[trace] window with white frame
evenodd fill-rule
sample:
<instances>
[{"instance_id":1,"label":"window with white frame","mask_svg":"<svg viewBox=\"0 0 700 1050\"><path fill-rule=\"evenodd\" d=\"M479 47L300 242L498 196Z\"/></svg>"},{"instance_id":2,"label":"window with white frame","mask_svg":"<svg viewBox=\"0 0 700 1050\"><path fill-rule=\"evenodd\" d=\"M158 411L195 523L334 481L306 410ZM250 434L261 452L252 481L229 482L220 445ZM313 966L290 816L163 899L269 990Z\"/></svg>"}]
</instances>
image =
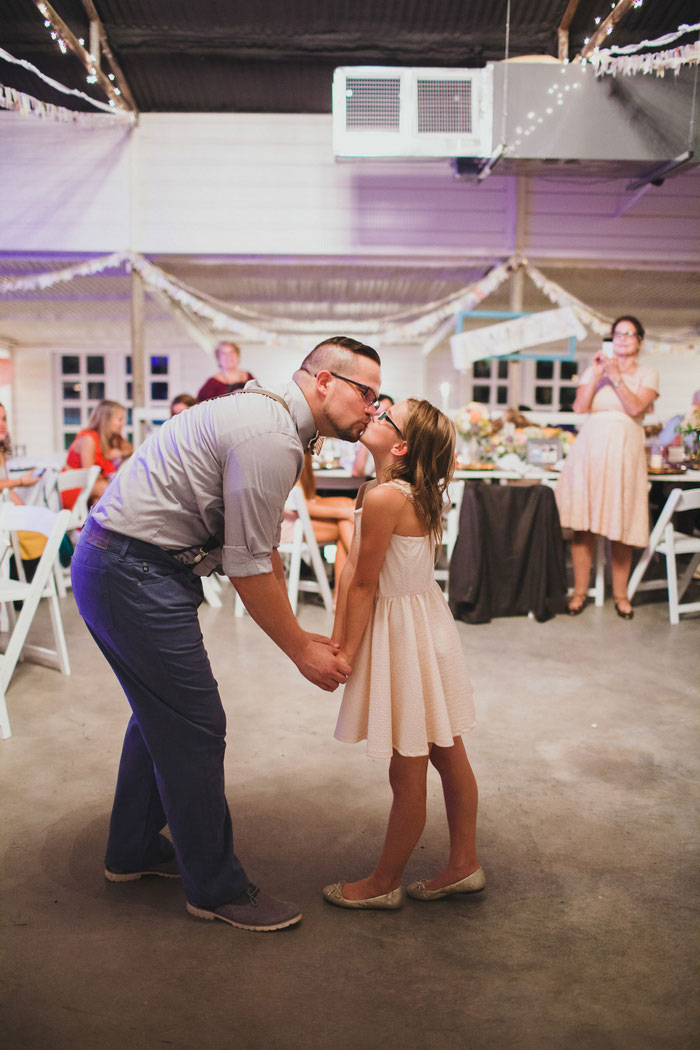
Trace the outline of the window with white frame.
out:
<instances>
[{"instance_id":1,"label":"window with white frame","mask_svg":"<svg viewBox=\"0 0 700 1050\"><path fill-rule=\"evenodd\" d=\"M505 410L509 403L509 362L503 359L484 359L473 363L471 377L471 400L487 405L491 408Z\"/></svg>"},{"instance_id":2,"label":"window with white frame","mask_svg":"<svg viewBox=\"0 0 700 1050\"><path fill-rule=\"evenodd\" d=\"M132 410L133 400L132 366L131 355L119 353L71 353L57 353L55 370L59 410L58 427L61 448L68 449L80 430L86 427L92 410L103 399L115 400L124 405L127 411L127 425L125 436L133 442ZM146 407L158 414L158 423L168 419L171 383L171 363L168 355L151 355L148 359L148 371L146 379Z\"/></svg>"},{"instance_id":3,"label":"window with white frame","mask_svg":"<svg viewBox=\"0 0 700 1050\"><path fill-rule=\"evenodd\" d=\"M578 377L581 365L575 360L540 360L529 363L533 366L528 370L529 375L524 378L523 402L538 410L566 411L572 407L576 394Z\"/></svg>"}]
</instances>

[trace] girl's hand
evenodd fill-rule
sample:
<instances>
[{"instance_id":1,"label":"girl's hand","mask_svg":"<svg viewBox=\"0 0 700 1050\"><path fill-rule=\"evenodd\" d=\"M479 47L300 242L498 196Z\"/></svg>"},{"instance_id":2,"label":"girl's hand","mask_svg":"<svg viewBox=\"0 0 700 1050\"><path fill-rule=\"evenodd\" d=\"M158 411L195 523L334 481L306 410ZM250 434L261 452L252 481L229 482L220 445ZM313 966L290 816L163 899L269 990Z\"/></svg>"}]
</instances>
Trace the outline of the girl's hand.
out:
<instances>
[{"instance_id":1,"label":"girl's hand","mask_svg":"<svg viewBox=\"0 0 700 1050\"><path fill-rule=\"evenodd\" d=\"M106 458L113 462L117 462L121 459L123 454L120 448L112 448L106 453Z\"/></svg>"},{"instance_id":2,"label":"girl's hand","mask_svg":"<svg viewBox=\"0 0 700 1050\"><path fill-rule=\"evenodd\" d=\"M19 487L30 487L37 483L40 479L32 470L29 470L20 475L19 482Z\"/></svg>"},{"instance_id":3,"label":"girl's hand","mask_svg":"<svg viewBox=\"0 0 700 1050\"><path fill-rule=\"evenodd\" d=\"M309 632L307 632L312 640L327 645L332 648L336 655L340 647L338 642L326 636Z\"/></svg>"}]
</instances>

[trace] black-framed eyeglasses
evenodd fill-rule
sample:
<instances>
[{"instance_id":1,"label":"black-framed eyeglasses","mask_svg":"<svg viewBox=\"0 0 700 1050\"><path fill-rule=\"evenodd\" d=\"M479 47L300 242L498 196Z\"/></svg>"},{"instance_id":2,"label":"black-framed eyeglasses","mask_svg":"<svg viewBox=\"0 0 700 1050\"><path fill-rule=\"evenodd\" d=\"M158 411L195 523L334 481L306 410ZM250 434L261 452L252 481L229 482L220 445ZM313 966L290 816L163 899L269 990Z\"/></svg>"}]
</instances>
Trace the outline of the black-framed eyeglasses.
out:
<instances>
[{"instance_id":1,"label":"black-framed eyeglasses","mask_svg":"<svg viewBox=\"0 0 700 1050\"><path fill-rule=\"evenodd\" d=\"M404 436L399 428L392 419L387 411L383 411L375 418L381 421L385 421L389 423L399 437L403 440Z\"/></svg>"},{"instance_id":2,"label":"black-framed eyeglasses","mask_svg":"<svg viewBox=\"0 0 700 1050\"><path fill-rule=\"evenodd\" d=\"M379 397L370 387L330 370L328 370L331 375L344 381L358 388L366 404L375 408L379 405Z\"/></svg>"}]
</instances>

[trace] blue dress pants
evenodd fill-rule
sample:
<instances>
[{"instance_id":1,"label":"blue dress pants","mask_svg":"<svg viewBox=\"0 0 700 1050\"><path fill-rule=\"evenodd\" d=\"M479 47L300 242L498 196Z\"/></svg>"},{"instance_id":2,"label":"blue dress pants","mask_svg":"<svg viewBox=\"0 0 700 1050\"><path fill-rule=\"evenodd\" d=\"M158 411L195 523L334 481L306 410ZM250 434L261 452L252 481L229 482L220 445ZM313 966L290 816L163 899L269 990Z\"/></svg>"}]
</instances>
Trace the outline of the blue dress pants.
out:
<instances>
[{"instance_id":1,"label":"blue dress pants","mask_svg":"<svg viewBox=\"0 0 700 1050\"><path fill-rule=\"evenodd\" d=\"M123 744L105 859L108 869L135 872L162 859L161 828L168 823L188 902L210 909L229 902L244 892L250 881L234 853L232 825L224 788L225 715L204 645L197 614L202 598L201 581L183 563L153 545L96 527L88 520L74 552L71 571L74 594L80 613L119 681L133 710Z\"/></svg>"}]
</instances>

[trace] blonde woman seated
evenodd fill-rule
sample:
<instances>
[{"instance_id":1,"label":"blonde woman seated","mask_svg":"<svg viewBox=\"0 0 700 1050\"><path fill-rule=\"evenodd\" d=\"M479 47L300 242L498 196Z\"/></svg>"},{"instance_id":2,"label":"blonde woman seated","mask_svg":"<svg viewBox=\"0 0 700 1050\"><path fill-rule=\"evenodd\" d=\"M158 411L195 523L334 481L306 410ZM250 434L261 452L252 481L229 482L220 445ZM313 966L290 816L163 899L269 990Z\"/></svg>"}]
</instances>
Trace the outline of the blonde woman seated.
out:
<instances>
[{"instance_id":1,"label":"blonde woman seated","mask_svg":"<svg viewBox=\"0 0 700 1050\"><path fill-rule=\"evenodd\" d=\"M96 464L100 466L101 471L91 492L88 502L90 507L102 496L111 478L123 461L133 453L132 445L121 435L126 421L125 407L115 401L103 400L93 409L86 429L79 432L68 450L64 470L90 467ZM62 504L67 509L72 509L81 489L69 489L62 492Z\"/></svg>"},{"instance_id":2,"label":"blonde woman seated","mask_svg":"<svg viewBox=\"0 0 700 1050\"><path fill-rule=\"evenodd\" d=\"M299 481L305 498L315 537L319 544L336 543L335 576L336 587L346 562L350 548L354 527L354 517L355 501L348 497L321 497L317 495L311 453L305 453L304 464Z\"/></svg>"}]
</instances>

